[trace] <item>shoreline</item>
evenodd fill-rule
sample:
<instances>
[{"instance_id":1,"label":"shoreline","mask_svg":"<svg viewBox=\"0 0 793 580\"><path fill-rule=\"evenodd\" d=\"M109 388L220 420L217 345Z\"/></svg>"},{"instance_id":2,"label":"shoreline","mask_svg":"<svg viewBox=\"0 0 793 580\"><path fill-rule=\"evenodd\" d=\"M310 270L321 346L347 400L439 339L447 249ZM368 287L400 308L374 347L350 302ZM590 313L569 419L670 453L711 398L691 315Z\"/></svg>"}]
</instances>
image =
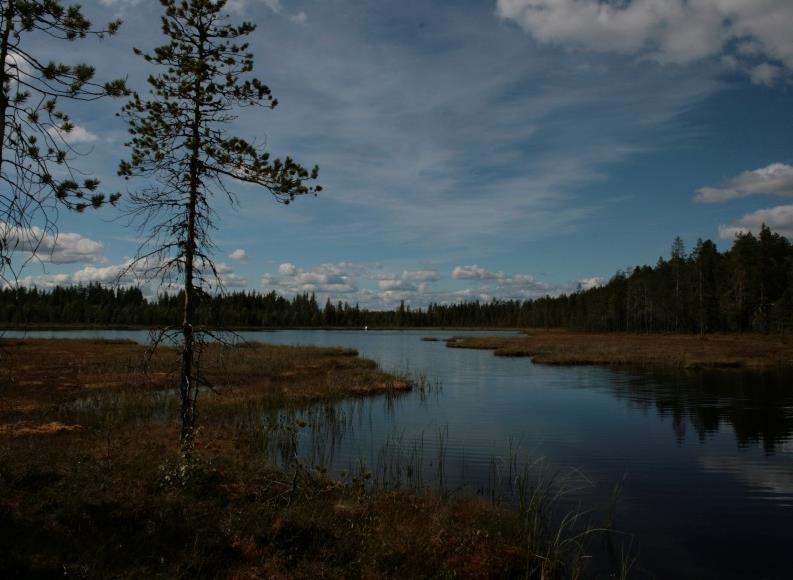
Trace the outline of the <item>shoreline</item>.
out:
<instances>
[{"instance_id":1,"label":"shoreline","mask_svg":"<svg viewBox=\"0 0 793 580\"><path fill-rule=\"evenodd\" d=\"M704 335L672 334L594 333L556 330L546 331L528 330L524 335L512 337L481 336L477 337L453 337L445 342L448 348L492 350L495 356L510 357L530 357L535 364L558 365L623 366L678 368L687 369L712 368L764 369L793 367L793 336L753 334L708 334Z\"/></svg>"},{"instance_id":2,"label":"shoreline","mask_svg":"<svg viewBox=\"0 0 793 580\"><path fill-rule=\"evenodd\" d=\"M315 326L311 327L299 326L290 327L238 326L230 326L221 330L241 332L247 331L264 332L274 332L292 330L321 331L319 330L334 331L365 332L370 331L411 331L444 332L467 331L500 332L508 332L523 333L523 329L512 327L407 327L388 326L368 327L330 326ZM0 333L7 331L23 332L30 331L67 331L100 330L110 331L125 330L157 330L164 327L160 325L124 325L88 324L29 324L24 326L4 324L0 323Z\"/></svg>"}]
</instances>

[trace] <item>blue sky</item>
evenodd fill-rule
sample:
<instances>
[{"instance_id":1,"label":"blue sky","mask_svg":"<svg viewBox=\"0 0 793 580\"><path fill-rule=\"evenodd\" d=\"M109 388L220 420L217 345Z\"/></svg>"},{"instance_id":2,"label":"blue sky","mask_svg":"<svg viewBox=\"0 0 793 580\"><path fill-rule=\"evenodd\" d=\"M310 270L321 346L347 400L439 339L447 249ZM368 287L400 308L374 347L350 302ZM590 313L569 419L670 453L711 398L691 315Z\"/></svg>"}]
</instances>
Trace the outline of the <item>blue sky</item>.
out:
<instances>
[{"instance_id":1,"label":"blue sky","mask_svg":"<svg viewBox=\"0 0 793 580\"><path fill-rule=\"evenodd\" d=\"M725 249L737 231L758 229L763 220L785 235L793 235L793 147L793 85L793 4L787 0L638 0L614 2L591 0L518 0L369 2L348 0L236 0L228 5L233 19L253 19L259 27L251 39L257 75L269 85L281 104L274 111L245 110L230 131L266 142L275 156L291 155L306 165L319 164L323 194L284 207L252 187L238 186L239 207L229 208L218 198L217 258L227 289L249 288L288 294L303 291L373 307L390 307L403 299L416 306L467 299L524 298L567 291L608 278L618 269L655 261L679 234L690 248L698 237L714 239ZM121 211L107 209L78 216L60 212L58 240L51 240L23 272L22 283L42 286L96 280L113 283L122 264L135 253L140 235L126 226ZM153 0L84 0L84 11L97 23L119 16L125 23L115 38L58 46L42 40L36 48L43 57L96 63L99 77L127 76L131 85L143 92L150 68L130 50L159 45L159 3ZM113 115L121 103L108 101L72 109L79 128L70 138L85 155L77 164L124 193L140 185L115 178L116 163L124 156L125 126Z\"/></svg>"}]
</instances>

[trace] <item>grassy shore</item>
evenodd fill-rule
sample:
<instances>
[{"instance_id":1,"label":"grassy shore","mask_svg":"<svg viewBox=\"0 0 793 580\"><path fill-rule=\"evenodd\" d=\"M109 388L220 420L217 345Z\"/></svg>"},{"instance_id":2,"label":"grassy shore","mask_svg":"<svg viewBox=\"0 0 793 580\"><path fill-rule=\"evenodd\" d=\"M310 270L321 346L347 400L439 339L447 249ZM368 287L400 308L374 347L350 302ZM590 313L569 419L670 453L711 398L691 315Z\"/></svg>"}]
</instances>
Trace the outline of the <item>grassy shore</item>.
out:
<instances>
[{"instance_id":1,"label":"grassy shore","mask_svg":"<svg viewBox=\"0 0 793 580\"><path fill-rule=\"evenodd\" d=\"M530 330L525 335L504 337L455 337L447 341L447 347L493 350L497 356L515 357L528 356L536 363L556 365L570 365L647 366L685 368L767 368L793 365L793 337L753 334L716 334L703 336L684 334L584 333L586 332Z\"/></svg>"},{"instance_id":2,"label":"grassy shore","mask_svg":"<svg viewBox=\"0 0 793 580\"><path fill-rule=\"evenodd\" d=\"M546 507L532 500L522 511L466 495L453 499L439 493L371 489L366 471L334 479L297 461L279 467L266 460L261 440L274 437L261 420L265 412L353 396L402 393L412 386L402 377L390 375L350 349L270 346L210 347L200 363L219 394L207 391L199 401L199 430L194 457L187 466L177 453L177 399L171 396L177 352L161 348L144 373L144 348L127 341L0 340L3 363L0 387L0 577L191 577L262 578L577 577L586 559L579 542L558 537L546 527ZM297 422L286 427L294 433L305 426Z\"/></svg>"}]
</instances>

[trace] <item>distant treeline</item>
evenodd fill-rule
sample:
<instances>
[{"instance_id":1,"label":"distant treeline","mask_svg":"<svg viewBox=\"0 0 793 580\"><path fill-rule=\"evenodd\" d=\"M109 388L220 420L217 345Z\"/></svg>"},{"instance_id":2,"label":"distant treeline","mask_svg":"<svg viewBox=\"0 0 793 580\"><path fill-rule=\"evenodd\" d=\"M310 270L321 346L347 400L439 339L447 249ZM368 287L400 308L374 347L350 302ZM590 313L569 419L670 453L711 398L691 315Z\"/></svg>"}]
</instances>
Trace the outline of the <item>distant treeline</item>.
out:
<instances>
[{"instance_id":1,"label":"distant treeline","mask_svg":"<svg viewBox=\"0 0 793 580\"><path fill-rule=\"evenodd\" d=\"M563 327L588 330L653 332L782 331L793 324L793 248L787 239L764 226L757 237L748 232L737 236L731 249L721 254L712 240L699 241L689 254L678 237L674 242L668 259L660 258L655 266L641 266L616 273L606 285L561 296L522 301L500 300L443 305L434 303L423 309L412 309L403 303L393 311L371 311L342 302L319 304L313 294L300 294L290 299L275 294L250 291L201 297L197 315L201 323L231 327L531 327ZM169 325L180 320L181 296L164 294L153 300L147 300L139 288L114 288L93 284L86 286L59 287L49 290L20 288L0 290L0 322L7 324Z\"/></svg>"}]
</instances>

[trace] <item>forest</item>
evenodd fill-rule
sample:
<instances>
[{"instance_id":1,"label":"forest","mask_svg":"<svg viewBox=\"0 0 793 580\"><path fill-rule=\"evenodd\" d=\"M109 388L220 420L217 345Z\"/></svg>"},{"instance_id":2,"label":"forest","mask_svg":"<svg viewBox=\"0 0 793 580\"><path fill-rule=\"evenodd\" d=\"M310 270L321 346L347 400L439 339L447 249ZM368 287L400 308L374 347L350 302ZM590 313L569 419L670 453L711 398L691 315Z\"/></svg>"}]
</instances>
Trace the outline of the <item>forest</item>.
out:
<instances>
[{"instance_id":1,"label":"forest","mask_svg":"<svg viewBox=\"0 0 793 580\"><path fill-rule=\"evenodd\" d=\"M343 302L321 304L313 294L299 294L289 299L272 292L243 291L224 294L200 294L196 314L202 324L232 327L516 327L566 328L599 331L714 333L719 332L784 332L793 322L793 247L787 238L763 226L758 235L739 233L729 250L721 253L712 240L700 240L689 253L680 238L675 238L668 258L660 257L654 266L644 265L617 272L602 286L553 297L549 296L524 301L512 300L475 301L452 304L431 304L425 308L412 308L404 302L392 311L373 311ZM94 284L86 286L58 287L47 290L32 288L6 288L0 291L0 322L11 327L30 324L117 325L174 325L180 323L181 294L163 294L148 300L140 288L111 287Z\"/></svg>"}]
</instances>

